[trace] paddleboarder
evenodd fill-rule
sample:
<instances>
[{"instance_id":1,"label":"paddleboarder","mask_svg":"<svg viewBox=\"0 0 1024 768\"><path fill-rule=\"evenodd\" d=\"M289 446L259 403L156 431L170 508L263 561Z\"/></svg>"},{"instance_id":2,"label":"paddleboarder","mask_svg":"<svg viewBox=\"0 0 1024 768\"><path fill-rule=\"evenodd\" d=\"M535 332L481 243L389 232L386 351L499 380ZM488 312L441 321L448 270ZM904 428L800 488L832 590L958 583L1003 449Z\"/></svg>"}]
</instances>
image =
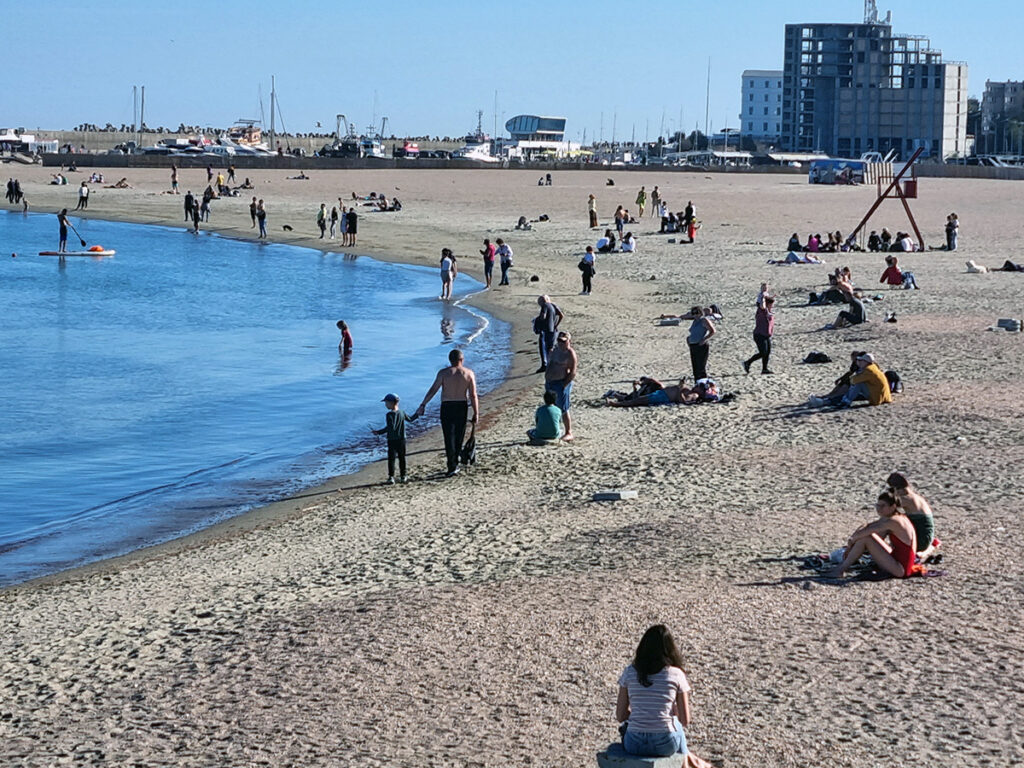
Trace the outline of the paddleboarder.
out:
<instances>
[{"instance_id":1,"label":"paddleboarder","mask_svg":"<svg viewBox=\"0 0 1024 768\"><path fill-rule=\"evenodd\" d=\"M66 253L69 222L67 216L68 210L65 208L58 213L59 231L59 242L58 253Z\"/></svg>"}]
</instances>

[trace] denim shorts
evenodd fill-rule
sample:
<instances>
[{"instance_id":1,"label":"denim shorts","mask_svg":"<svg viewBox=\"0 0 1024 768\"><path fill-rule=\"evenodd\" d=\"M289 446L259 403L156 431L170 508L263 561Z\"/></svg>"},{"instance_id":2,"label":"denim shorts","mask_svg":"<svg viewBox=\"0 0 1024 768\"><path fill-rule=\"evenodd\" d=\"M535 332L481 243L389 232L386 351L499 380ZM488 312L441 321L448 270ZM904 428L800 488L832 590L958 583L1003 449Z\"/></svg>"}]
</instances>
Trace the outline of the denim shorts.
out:
<instances>
[{"instance_id":1,"label":"denim shorts","mask_svg":"<svg viewBox=\"0 0 1024 768\"><path fill-rule=\"evenodd\" d=\"M545 384L546 389L556 394L556 400L555 404L564 412L568 412L571 406L570 402L570 398L573 382L555 381L546 381Z\"/></svg>"},{"instance_id":2,"label":"denim shorts","mask_svg":"<svg viewBox=\"0 0 1024 768\"><path fill-rule=\"evenodd\" d=\"M679 753L686 754L688 750L685 734L679 721L674 719L676 731L658 732L644 732L631 730L627 727L622 739L624 749L630 754L644 756L667 756Z\"/></svg>"}]
</instances>

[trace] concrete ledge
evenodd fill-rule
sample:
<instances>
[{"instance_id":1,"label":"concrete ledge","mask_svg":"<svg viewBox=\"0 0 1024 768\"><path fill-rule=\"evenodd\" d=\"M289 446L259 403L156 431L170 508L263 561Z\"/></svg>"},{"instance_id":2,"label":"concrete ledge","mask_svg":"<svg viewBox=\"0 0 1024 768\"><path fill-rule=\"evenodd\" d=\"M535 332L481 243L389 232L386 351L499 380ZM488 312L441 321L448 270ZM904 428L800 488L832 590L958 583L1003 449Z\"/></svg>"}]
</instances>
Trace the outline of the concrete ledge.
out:
<instances>
[{"instance_id":1,"label":"concrete ledge","mask_svg":"<svg viewBox=\"0 0 1024 768\"><path fill-rule=\"evenodd\" d=\"M600 768L682 768L685 762L685 755L679 754L663 757L645 757L633 755L626 752L620 743L616 743L609 746L605 751L597 753L597 763Z\"/></svg>"}]
</instances>

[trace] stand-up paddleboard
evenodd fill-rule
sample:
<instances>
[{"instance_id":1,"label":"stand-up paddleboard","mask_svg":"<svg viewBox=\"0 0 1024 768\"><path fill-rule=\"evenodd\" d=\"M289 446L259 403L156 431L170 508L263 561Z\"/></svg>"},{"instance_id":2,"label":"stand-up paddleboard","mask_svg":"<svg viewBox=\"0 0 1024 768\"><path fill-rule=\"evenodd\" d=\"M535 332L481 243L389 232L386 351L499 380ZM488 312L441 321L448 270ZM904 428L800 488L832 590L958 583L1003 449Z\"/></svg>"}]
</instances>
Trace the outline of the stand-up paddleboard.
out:
<instances>
[{"instance_id":1,"label":"stand-up paddleboard","mask_svg":"<svg viewBox=\"0 0 1024 768\"><path fill-rule=\"evenodd\" d=\"M100 249L102 250L72 251L65 252L43 251L37 255L44 256L73 257L107 257L115 255L116 251L114 250Z\"/></svg>"}]
</instances>

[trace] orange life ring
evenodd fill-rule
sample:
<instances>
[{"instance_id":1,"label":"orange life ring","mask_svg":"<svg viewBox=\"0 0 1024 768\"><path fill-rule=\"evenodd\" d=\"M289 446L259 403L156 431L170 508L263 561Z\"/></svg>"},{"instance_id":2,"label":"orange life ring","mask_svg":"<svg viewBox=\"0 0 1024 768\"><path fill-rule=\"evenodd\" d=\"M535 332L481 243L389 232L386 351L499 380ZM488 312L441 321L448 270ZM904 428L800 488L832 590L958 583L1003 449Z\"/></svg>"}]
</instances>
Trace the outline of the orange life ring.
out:
<instances>
[{"instance_id":1,"label":"orange life ring","mask_svg":"<svg viewBox=\"0 0 1024 768\"><path fill-rule=\"evenodd\" d=\"M87 249L91 252L100 252L104 251L104 250L103 246L99 245L95 245Z\"/></svg>"}]
</instances>

